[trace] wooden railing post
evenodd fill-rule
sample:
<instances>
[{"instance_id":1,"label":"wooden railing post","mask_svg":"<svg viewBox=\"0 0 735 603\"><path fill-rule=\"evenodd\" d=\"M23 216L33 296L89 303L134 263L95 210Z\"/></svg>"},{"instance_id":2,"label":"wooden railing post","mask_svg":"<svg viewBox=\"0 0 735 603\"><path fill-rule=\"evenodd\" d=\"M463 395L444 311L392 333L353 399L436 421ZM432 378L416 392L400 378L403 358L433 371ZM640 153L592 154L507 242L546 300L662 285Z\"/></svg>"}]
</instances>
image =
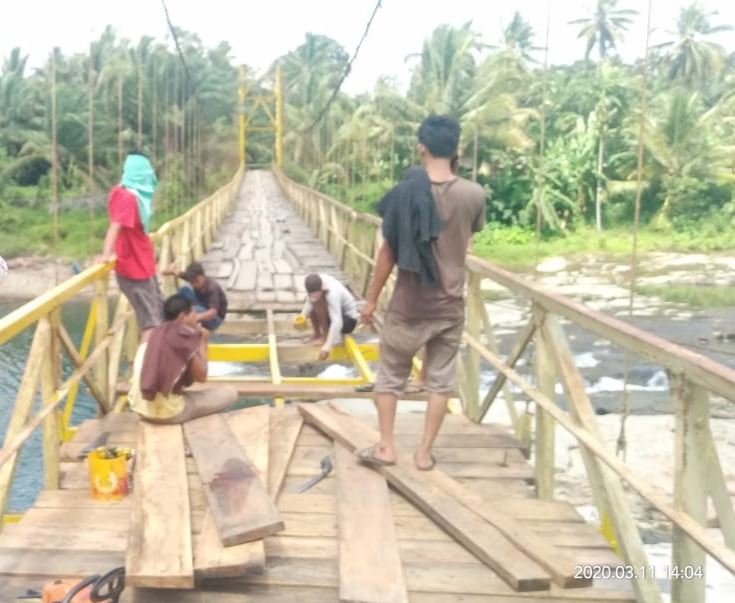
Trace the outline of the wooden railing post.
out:
<instances>
[{"instance_id":1,"label":"wooden railing post","mask_svg":"<svg viewBox=\"0 0 735 603\"><path fill-rule=\"evenodd\" d=\"M477 351L468 346L466 373L467 382L464 391L467 398L464 402L465 411L470 420L478 420L480 396L479 390L480 380L480 357ZM476 273L470 271L468 281L468 290L466 308L466 330L473 337L479 340L481 320L480 314L482 307L481 291L480 287L481 277Z\"/></svg>"},{"instance_id":2,"label":"wooden railing post","mask_svg":"<svg viewBox=\"0 0 735 603\"><path fill-rule=\"evenodd\" d=\"M535 411L535 454L536 493L539 498L554 498L555 466L555 423L552 417L537 405ZM540 328L545 319L545 315L541 307L535 306L533 310L533 318L536 323L536 358L536 369L537 389L552 401L556 401L556 394L555 389L557 376L553 356L553 348L548 338Z\"/></svg>"},{"instance_id":3,"label":"wooden railing post","mask_svg":"<svg viewBox=\"0 0 735 603\"><path fill-rule=\"evenodd\" d=\"M648 561L639 532L619 477L600 461L599 457L583 446L580 450L592 490L593 498L599 512L602 525L611 522L614 528L616 537L614 547L620 549L623 558L628 565L635 568L649 568ZM550 346L551 356L564 387L571 416L600 442L604 441L597 422L594 409L586 391L584 382L574 362L574 358L567 339L556 317L547 314L539 334L545 336ZM661 603L662 599L654 576L650 572L639 572L639 578L632 582L638 599L642 603Z\"/></svg>"},{"instance_id":4,"label":"wooden railing post","mask_svg":"<svg viewBox=\"0 0 735 603\"><path fill-rule=\"evenodd\" d=\"M701 525L706 526L707 516L708 464L710 434L709 429L710 408L708 395L705 389L693 383L683 374L668 372L675 418L674 477L674 504L676 508L688 514ZM705 603L706 582L705 578L706 556L704 550L674 524L673 528L671 569L680 572L680 576L672 576L672 603Z\"/></svg>"}]
</instances>

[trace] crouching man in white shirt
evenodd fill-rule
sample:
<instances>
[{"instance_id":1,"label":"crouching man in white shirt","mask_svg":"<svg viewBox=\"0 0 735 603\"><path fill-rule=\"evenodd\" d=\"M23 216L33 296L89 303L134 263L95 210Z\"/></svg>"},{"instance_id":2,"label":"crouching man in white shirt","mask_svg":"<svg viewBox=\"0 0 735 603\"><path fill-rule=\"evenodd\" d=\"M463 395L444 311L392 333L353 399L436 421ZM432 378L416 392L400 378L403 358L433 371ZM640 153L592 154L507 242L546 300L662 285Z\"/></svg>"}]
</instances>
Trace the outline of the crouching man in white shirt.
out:
<instances>
[{"instance_id":1,"label":"crouching man in white shirt","mask_svg":"<svg viewBox=\"0 0 735 603\"><path fill-rule=\"evenodd\" d=\"M348 289L338 279L326 274L311 274L306 276L304 284L308 295L301 313L312 321L313 335L305 341L321 348L318 360L325 360L329 355L334 345L340 342L342 334L349 334L353 332L359 319L359 314L354 297Z\"/></svg>"}]
</instances>

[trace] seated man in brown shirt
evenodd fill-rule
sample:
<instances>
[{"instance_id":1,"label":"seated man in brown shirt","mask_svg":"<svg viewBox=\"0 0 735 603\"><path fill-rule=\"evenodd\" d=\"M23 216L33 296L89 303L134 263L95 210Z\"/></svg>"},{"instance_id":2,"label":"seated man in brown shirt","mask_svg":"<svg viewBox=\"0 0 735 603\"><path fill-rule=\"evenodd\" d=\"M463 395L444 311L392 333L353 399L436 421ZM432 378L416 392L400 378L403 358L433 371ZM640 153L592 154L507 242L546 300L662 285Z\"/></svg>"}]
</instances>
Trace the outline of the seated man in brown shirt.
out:
<instances>
[{"instance_id":1,"label":"seated man in brown shirt","mask_svg":"<svg viewBox=\"0 0 735 603\"><path fill-rule=\"evenodd\" d=\"M164 322L152 330L148 341L140 346L134 361L133 374L128 398L131 409L147 421L164 424L178 424L203 416L217 413L234 405L238 398L238 391L232 386L222 385L199 389L186 389L195 382L206 382L208 371L207 348L210 334L197 323L197 315L190 300L177 294L170 297L163 303Z\"/></svg>"},{"instance_id":2,"label":"seated man in brown shirt","mask_svg":"<svg viewBox=\"0 0 735 603\"><path fill-rule=\"evenodd\" d=\"M205 274L202 264L198 262L191 262L184 272L176 272L172 270L165 270L160 273L164 275L172 275L189 282L176 292L190 299L195 306L195 310L197 314L197 320L202 326L210 331L216 330L221 324L226 316L228 304L226 294L215 280Z\"/></svg>"},{"instance_id":3,"label":"seated man in brown shirt","mask_svg":"<svg viewBox=\"0 0 735 603\"><path fill-rule=\"evenodd\" d=\"M421 124L418 134L421 162L431 182L431 192L444 225L432 245L439 281L433 286L423 286L417 274L399 267L395 286L381 331L378 368L375 386L381 441L356 453L361 462L383 465L395 464L397 456L393 429L398 396L405 391L414 356L425 345L425 376L429 397L423 438L413 457L416 467L422 470L432 469L435 463L431 450L446 413L449 395L456 389L456 360L465 320L465 303L464 296L466 255L471 236L485 227L485 192L480 185L456 176L452 170L451 160L458 150L460 124L451 116L430 116ZM388 242L384 241L378 255L375 271L361 313L364 321L370 323L381 291L396 262Z\"/></svg>"}]
</instances>

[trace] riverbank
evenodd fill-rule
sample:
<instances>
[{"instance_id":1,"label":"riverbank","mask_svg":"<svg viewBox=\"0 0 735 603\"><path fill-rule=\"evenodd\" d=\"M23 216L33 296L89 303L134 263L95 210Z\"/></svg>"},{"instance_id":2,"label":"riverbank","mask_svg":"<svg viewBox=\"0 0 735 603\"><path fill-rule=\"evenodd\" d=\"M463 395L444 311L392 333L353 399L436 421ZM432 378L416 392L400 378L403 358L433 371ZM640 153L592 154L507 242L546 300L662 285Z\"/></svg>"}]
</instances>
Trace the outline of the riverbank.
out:
<instances>
[{"instance_id":1,"label":"riverbank","mask_svg":"<svg viewBox=\"0 0 735 603\"><path fill-rule=\"evenodd\" d=\"M7 260L8 274L0 284L0 301L16 302L21 301L29 301L43 294L74 275L74 270L70 262L56 262L50 258L37 256L22 256ZM91 296L91 289L80 292L81 296Z\"/></svg>"}]
</instances>

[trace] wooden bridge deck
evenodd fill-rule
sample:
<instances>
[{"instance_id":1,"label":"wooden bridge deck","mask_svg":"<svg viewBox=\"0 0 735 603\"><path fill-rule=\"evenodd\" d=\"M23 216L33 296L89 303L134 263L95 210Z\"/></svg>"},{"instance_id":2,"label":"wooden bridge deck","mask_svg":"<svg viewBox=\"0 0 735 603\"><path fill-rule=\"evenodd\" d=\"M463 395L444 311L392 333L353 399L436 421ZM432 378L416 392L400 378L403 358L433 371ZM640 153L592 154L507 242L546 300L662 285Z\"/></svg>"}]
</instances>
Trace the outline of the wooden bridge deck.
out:
<instances>
[{"instance_id":1,"label":"wooden bridge deck","mask_svg":"<svg viewBox=\"0 0 735 603\"><path fill-rule=\"evenodd\" d=\"M303 285L304 277L310 272L324 272L344 278L337 262L320 241L316 239L281 192L272 171L247 171L236 205L219 231L209 250L201 260L206 272L217 279L228 295L230 313L271 310L288 312L301 310L305 295Z\"/></svg>"},{"instance_id":2,"label":"wooden bridge deck","mask_svg":"<svg viewBox=\"0 0 735 603\"><path fill-rule=\"evenodd\" d=\"M256 466L268 467L263 479L283 521L284 529L261 540L265 555L263 572L252 574L246 554L234 572L202 571L201 542L209 506L191 451L197 453L192 444L186 458L194 573L198 578L195 589L147 589L128 587L121 600L128 603L198 602L225 603L232 601L326 603L340 601L340 591L374 579L378 594L360 601L409 601L413 603L495 603L557 601L636 601L630 583L625 580L595 580L590 588L563 588L552 583L549 590L520 592L460 543L470 537L465 528L441 529L439 516L460 504L452 497L440 496L436 484L452 477L458 485L457 496L481 496L482 508L471 514L475 532L491 528L482 517L483 512L501 512L521 523L528 533L580 565L618 566L621 562L598 532L567 503L533 499L533 470L524 457L521 445L504 427L472 424L464 416L448 415L436 447L437 469L421 473L402 463L392 475L354 465L351 454L331 439L324 428L309 420L309 412L335 412L325 404L280 407L255 407L226 414L239 443ZM0 601L14 601L29 588L39 589L45 582L60 577L82 577L125 565L136 492L121 502L96 502L88 496L88 462L75 460L78 452L104 429L112 432L107 445L136 446L141 430L134 413L109 415L104 426L96 419L84 421L73 441L63 446L61 491L44 491L18 524L7 526L0 536ZM423 413L399 414L395 425L400 448L408 452L417 444L423 425ZM326 478L304 493L295 493L296 486L319 471L321 458L330 454L336 466ZM380 595L380 582L394 582L403 579L408 598ZM501 543L482 540L477 533L478 543L504 562ZM416 494L431 492L432 513L423 512ZM348 419L373 430L378 426L374 415ZM257 438L268 449L265 458L252 448ZM412 476L414 496L404 496L407 476ZM138 537L151 538L158 526L148 525ZM137 466L133 489L147 488L138 484ZM268 427L264 430L257 427L264 419ZM165 542L176 536L167 531ZM387 507L379 508L384 495ZM392 485L387 489L382 474ZM239 419L241 429L232 427Z\"/></svg>"}]
</instances>

